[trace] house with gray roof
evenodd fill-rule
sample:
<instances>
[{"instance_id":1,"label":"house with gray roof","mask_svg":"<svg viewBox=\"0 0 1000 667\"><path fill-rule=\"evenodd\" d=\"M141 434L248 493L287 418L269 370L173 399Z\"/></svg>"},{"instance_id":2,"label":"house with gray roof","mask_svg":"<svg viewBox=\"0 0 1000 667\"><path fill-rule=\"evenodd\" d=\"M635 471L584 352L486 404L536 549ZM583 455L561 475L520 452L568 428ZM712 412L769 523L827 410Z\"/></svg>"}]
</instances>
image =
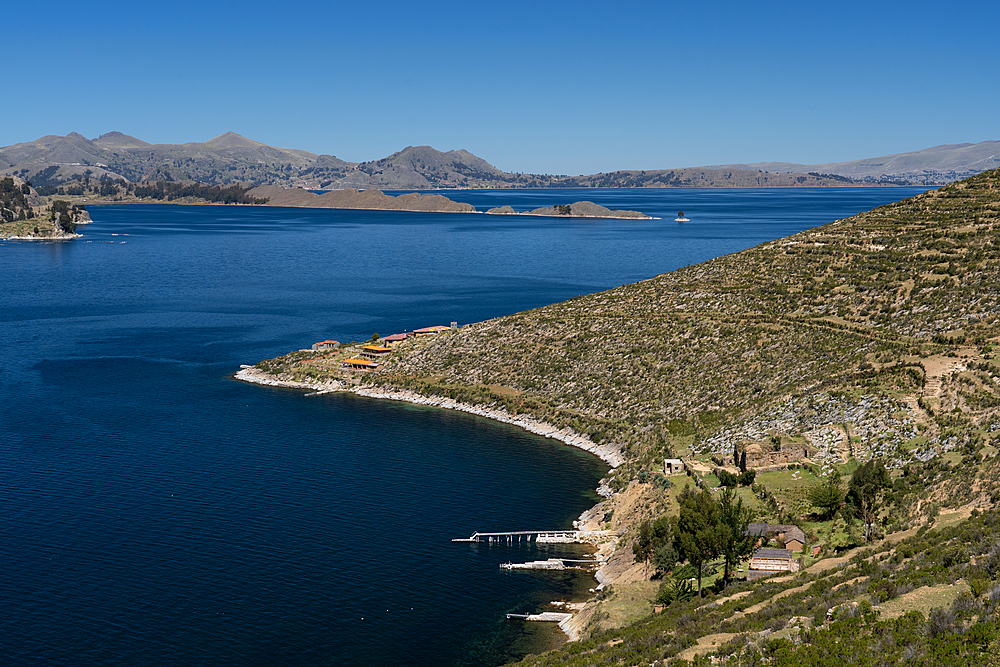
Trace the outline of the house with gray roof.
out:
<instances>
[{"instance_id":1,"label":"house with gray roof","mask_svg":"<svg viewBox=\"0 0 1000 667\"><path fill-rule=\"evenodd\" d=\"M752 554L747 578L751 581L780 572L798 572L800 563L794 559L793 552L789 549L759 548Z\"/></svg>"}]
</instances>

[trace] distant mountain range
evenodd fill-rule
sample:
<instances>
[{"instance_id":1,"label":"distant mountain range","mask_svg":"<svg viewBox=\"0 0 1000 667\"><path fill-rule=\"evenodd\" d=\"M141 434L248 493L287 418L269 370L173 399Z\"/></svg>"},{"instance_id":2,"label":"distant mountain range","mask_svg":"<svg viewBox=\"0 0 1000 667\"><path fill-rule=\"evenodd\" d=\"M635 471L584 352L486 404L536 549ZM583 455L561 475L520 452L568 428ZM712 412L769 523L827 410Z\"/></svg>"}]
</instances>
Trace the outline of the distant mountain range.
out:
<instances>
[{"instance_id":1,"label":"distant mountain range","mask_svg":"<svg viewBox=\"0 0 1000 667\"><path fill-rule=\"evenodd\" d=\"M772 162L745 164L717 165L708 169L756 169L777 173L792 173L815 172L841 175L852 179L869 182L880 182L888 180L906 181L916 184L943 184L966 178L988 170L1000 167L1000 141L985 141L974 144L967 143L937 146L918 151L845 162L808 165L794 163Z\"/></svg>"},{"instance_id":2,"label":"distant mountain range","mask_svg":"<svg viewBox=\"0 0 1000 667\"><path fill-rule=\"evenodd\" d=\"M349 162L334 156L268 146L230 131L205 143L151 144L117 131L90 140L75 132L65 136L49 135L36 140L0 148L0 175L15 175L31 181L41 192L53 191L74 181L126 180L130 181L192 180L208 184L242 183L249 186L268 185L314 189L391 189L569 187L761 187L832 186L865 183L941 184L1000 166L1000 141L941 146L916 152L848 162L812 165L785 163L740 164L663 170L626 170L578 177L506 173L466 150L438 151L428 146L408 147L384 158L368 162Z\"/></svg>"}]
</instances>

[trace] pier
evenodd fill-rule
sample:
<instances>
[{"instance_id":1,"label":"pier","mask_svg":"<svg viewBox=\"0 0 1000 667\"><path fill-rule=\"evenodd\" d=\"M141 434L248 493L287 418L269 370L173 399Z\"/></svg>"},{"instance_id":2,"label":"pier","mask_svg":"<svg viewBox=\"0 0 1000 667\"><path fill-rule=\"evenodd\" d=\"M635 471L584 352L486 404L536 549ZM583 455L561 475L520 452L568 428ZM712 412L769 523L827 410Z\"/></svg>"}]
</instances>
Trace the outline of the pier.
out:
<instances>
[{"instance_id":1,"label":"pier","mask_svg":"<svg viewBox=\"0 0 1000 667\"><path fill-rule=\"evenodd\" d=\"M586 569L586 565L594 565L599 564L599 561L592 559L580 559L550 558L550 559L538 561L531 561L524 563L501 563L499 568L509 570L519 569L550 570L581 569ZM572 563L572 565L567 565L567 563Z\"/></svg>"},{"instance_id":2,"label":"pier","mask_svg":"<svg viewBox=\"0 0 1000 667\"><path fill-rule=\"evenodd\" d=\"M505 616L509 620L515 619L528 621L561 622L571 618L574 614L563 612L545 612L538 614L517 614L509 613Z\"/></svg>"},{"instance_id":3,"label":"pier","mask_svg":"<svg viewBox=\"0 0 1000 667\"><path fill-rule=\"evenodd\" d=\"M523 540L527 542L533 539L537 543L573 543L581 541L582 533L576 530L540 531L483 532L475 532L468 538L454 538L452 542L471 542L476 543L480 542L513 544Z\"/></svg>"}]
</instances>

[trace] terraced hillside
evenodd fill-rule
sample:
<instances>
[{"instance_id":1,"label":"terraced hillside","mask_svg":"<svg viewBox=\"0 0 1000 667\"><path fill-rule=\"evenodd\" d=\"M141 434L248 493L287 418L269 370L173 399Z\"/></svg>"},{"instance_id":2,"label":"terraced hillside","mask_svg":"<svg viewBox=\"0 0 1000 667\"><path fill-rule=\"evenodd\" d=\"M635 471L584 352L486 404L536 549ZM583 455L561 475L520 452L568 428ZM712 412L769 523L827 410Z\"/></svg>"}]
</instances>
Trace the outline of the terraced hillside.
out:
<instances>
[{"instance_id":1,"label":"terraced hillside","mask_svg":"<svg viewBox=\"0 0 1000 667\"><path fill-rule=\"evenodd\" d=\"M746 664L927 664L996 665L1000 620L1000 328L1000 169L755 248L607 291L402 343L374 373L348 376L309 361L310 353L298 353L258 365L274 377L318 383L333 376L368 390L445 397L495 413L548 424L622 453L624 462L605 479L610 498L580 519L587 529L604 528L617 536L601 548L603 591L573 619L577 643L526 661L527 665L669 665L685 660ZM662 519L678 515L678 488L692 482L716 492L750 444L769 462L795 450L801 458L755 467L756 481L737 492L759 521L801 525L811 550L798 559L804 571L763 583L712 584L708 600L683 600L681 585L693 567L659 566L648 545ZM851 506L818 513L811 493L823 484L842 485L863 462L883 463L891 475L883 502L871 521L874 551L868 550ZM685 459L688 477L671 477L662 460L670 455ZM651 614L653 597L672 603L662 615Z\"/></svg>"},{"instance_id":2,"label":"terraced hillside","mask_svg":"<svg viewBox=\"0 0 1000 667\"><path fill-rule=\"evenodd\" d=\"M635 462L670 443L672 433L696 432L692 447L732 451L731 443L717 435L764 416L772 407L791 399L866 388L900 396L911 395L936 414L946 411L982 430L999 420L1000 390L993 379L1000 371L992 358L1000 310L1000 172L995 170L953 185L783 239L634 284L470 326L405 350L387 368L370 378L371 383L445 395L473 403L496 404L621 445Z\"/></svg>"}]
</instances>

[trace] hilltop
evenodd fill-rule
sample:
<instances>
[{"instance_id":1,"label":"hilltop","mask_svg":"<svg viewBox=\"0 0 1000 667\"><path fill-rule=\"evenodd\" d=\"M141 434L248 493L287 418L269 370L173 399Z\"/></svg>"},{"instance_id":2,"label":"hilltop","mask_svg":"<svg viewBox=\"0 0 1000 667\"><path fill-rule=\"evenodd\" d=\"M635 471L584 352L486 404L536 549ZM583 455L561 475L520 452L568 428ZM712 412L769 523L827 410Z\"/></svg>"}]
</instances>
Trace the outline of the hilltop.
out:
<instances>
[{"instance_id":1,"label":"hilltop","mask_svg":"<svg viewBox=\"0 0 1000 667\"><path fill-rule=\"evenodd\" d=\"M859 637L872 644L891 636L885 654L920 664L981 664L997 654L1000 601L1000 372L1000 169L757 247L629 285L399 344L375 372L344 372L336 361L309 351L258 364L261 373L314 386L334 382L369 395L434 398L587 442L616 466L602 482L608 498L580 519L581 528L609 530L617 537L601 546L603 591L573 621L581 641L526 664L660 664L711 652L721 661L764 656L773 664L812 664L825 647ZM686 566L661 582L648 545L663 517L677 516L679 490L690 483L719 495L741 450L779 461L751 466L751 485L736 492L761 522L800 525L812 549L799 559L805 570L763 583L740 583L723 590L710 566L708 600L676 600L663 615L652 615L651 599L680 590ZM891 486L874 520L872 549L867 549L857 519L846 508L821 517L810 494L825 483L843 487L863 463L886 467ZM839 652L845 664L873 664L870 652ZM684 460L681 477L664 468L668 456Z\"/></svg>"},{"instance_id":2,"label":"hilltop","mask_svg":"<svg viewBox=\"0 0 1000 667\"><path fill-rule=\"evenodd\" d=\"M209 185L274 186L328 189L555 188L630 187L826 187L885 184L946 183L996 166L998 141L937 147L917 152L851 162L814 165L768 163L648 170L622 170L600 174L573 176L505 172L465 149L442 152L429 146L410 146L381 159L356 163L333 156L270 146L229 131L204 143L155 144L115 131L90 140L75 132L64 136L48 135L32 141L0 148L0 175L15 175L31 182L44 195L62 194L86 181L154 182L159 181L194 181Z\"/></svg>"}]
</instances>

